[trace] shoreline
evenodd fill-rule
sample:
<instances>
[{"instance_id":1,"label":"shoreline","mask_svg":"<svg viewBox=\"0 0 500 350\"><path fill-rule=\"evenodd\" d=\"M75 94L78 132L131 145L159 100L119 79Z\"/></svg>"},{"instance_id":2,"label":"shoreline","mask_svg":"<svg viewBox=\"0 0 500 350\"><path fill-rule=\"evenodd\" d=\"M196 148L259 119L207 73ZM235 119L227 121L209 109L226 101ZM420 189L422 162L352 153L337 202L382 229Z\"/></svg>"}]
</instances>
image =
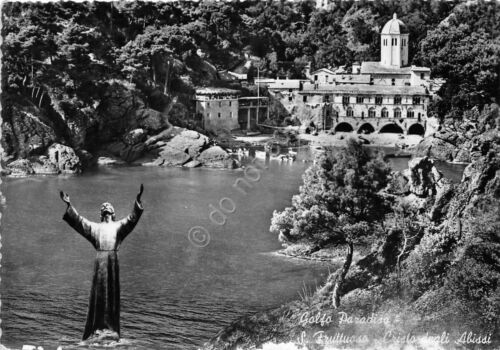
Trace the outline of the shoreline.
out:
<instances>
[{"instance_id":1,"label":"shoreline","mask_svg":"<svg viewBox=\"0 0 500 350\"><path fill-rule=\"evenodd\" d=\"M323 248L311 254L305 253L312 247L303 243L298 243L296 244L292 244L285 248L272 252L272 254L283 257L302 260L335 264L342 263L345 257L345 251L344 246L332 246ZM357 261L370 252L370 245L366 244L358 244L353 257L353 262Z\"/></svg>"},{"instance_id":2,"label":"shoreline","mask_svg":"<svg viewBox=\"0 0 500 350\"><path fill-rule=\"evenodd\" d=\"M337 148L344 147L348 139L352 138L359 141L363 142L365 147L372 149L380 149L384 151L387 157L394 158L411 158L416 156L416 149L419 143L428 138L417 135L409 135L385 133L383 134L358 134L350 132L338 132L333 135L325 132L321 132L317 135L304 133L297 135L297 145L285 147L292 149L310 148L312 155L310 161L312 161L315 151L323 151L325 147L332 147ZM108 168L145 167L155 167L154 161L156 158L152 155L146 155L132 162L127 162L120 158L104 151L98 153L95 161L95 165L85 168L80 172L65 172L53 173L49 172L31 173L9 173L7 167L3 168L0 173L0 177L7 178L20 178L44 176L76 175L101 168ZM266 134L267 135L245 136L235 136L233 140L241 149L241 144L247 144L245 148L262 147L269 143L284 143L282 139L274 137L274 135ZM464 165L471 164L468 162L459 162L447 160L441 160L449 164ZM222 169L221 167L213 166L195 166L203 168ZM171 165L167 166L157 166L160 167L178 167L191 168L180 165ZM230 155L234 154L229 147L227 151ZM435 160L440 160L439 158L431 157Z\"/></svg>"}]
</instances>

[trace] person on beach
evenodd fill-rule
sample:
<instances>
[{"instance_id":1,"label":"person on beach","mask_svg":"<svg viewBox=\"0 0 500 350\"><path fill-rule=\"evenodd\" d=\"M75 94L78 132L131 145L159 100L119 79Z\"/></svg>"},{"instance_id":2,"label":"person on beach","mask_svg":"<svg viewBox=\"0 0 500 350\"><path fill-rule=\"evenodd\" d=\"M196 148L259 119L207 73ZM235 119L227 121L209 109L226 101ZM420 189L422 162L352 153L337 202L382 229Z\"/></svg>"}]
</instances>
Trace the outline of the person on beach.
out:
<instances>
[{"instance_id":1,"label":"person on beach","mask_svg":"<svg viewBox=\"0 0 500 350\"><path fill-rule=\"evenodd\" d=\"M109 203L103 203L100 209L101 223L92 222L81 216L71 204L69 195L60 190L61 199L68 205L63 218L69 225L89 241L97 251L94 267L94 272L91 290L86 324L82 340L86 340L90 337L97 337L102 333L107 333L106 338L120 339L120 296L118 250L121 243L134 228L140 219L143 209L141 197L145 187L141 184L132 212L124 219L115 222L115 214L113 206Z\"/></svg>"}]
</instances>

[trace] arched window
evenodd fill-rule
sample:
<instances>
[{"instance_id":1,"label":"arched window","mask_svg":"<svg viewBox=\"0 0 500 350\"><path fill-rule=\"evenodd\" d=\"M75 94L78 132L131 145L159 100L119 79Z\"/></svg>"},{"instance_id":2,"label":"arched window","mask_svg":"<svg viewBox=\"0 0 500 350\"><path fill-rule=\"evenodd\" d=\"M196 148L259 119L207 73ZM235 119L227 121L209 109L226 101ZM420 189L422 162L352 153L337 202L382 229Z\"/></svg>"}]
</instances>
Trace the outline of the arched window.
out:
<instances>
[{"instance_id":1,"label":"arched window","mask_svg":"<svg viewBox=\"0 0 500 350\"><path fill-rule=\"evenodd\" d=\"M368 116L369 118L373 118L377 115L376 114L375 108L371 107L370 109L369 107Z\"/></svg>"},{"instance_id":2,"label":"arched window","mask_svg":"<svg viewBox=\"0 0 500 350\"><path fill-rule=\"evenodd\" d=\"M381 112L381 117L384 118L388 118L388 110L385 108L383 108Z\"/></svg>"},{"instance_id":3,"label":"arched window","mask_svg":"<svg viewBox=\"0 0 500 350\"><path fill-rule=\"evenodd\" d=\"M407 110L407 118L414 118L414 112L411 108Z\"/></svg>"},{"instance_id":4,"label":"arched window","mask_svg":"<svg viewBox=\"0 0 500 350\"><path fill-rule=\"evenodd\" d=\"M353 117L353 110L350 106L347 110L347 117Z\"/></svg>"},{"instance_id":5,"label":"arched window","mask_svg":"<svg viewBox=\"0 0 500 350\"><path fill-rule=\"evenodd\" d=\"M394 118L399 119L397 118L401 118L401 109L397 108L395 109L394 110Z\"/></svg>"}]
</instances>

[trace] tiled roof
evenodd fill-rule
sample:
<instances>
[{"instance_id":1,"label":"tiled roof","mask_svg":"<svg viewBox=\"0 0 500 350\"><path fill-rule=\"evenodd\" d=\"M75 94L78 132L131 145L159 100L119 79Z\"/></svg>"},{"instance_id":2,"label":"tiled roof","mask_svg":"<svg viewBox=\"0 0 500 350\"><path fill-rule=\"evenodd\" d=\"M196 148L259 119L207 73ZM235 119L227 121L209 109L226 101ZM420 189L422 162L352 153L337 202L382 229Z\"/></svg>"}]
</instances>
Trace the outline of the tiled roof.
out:
<instances>
[{"instance_id":1,"label":"tiled roof","mask_svg":"<svg viewBox=\"0 0 500 350\"><path fill-rule=\"evenodd\" d=\"M335 72L327 68L321 68L311 73L312 74L314 74L320 72L326 72L326 73L334 75L335 73Z\"/></svg>"},{"instance_id":2,"label":"tiled roof","mask_svg":"<svg viewBox=\"0 0 500 350\"><path fill-rule=\"evenodd\" d=\"M288 79L284 79L282 80L277 80L273 83L268 86L269 89L299 89L301 80L297 80L295 78L294 80Z\"/></svg>"},{"instance_id":3,"label":"tiled roof","mask_svg":"<svg viewBox=\"0 0 500 350\"><path fill-rule=\"evenodd\" d=\"M428 94L426 89L421 86L403 86L381 85L354 85L343 84L339 85L333 85L330 87L325 87L322 89L310 89L302 91L301 93L309 94L312 93L327 93L366 94L375 95L379 94L402 95L424 95Z\"/></svg>"},{"instance_id":4,"label":"tiled roof","mask_svg":"<svg viewBox=\"0 0 500 350\"><path fill-rule=\"evenodd\" d=\"M338 83L362 83L366 84L370 82L370 76L368 75L350 74L346 74L348 75L336 75L335 80Z\"/></svg>"},{"instance_id":5,"label":"tiled roof","mask_svg":"<svg viewBox=\"0 0 500 350\"><path fill-rule=\"evenodd\" d=\"M200 88L196 89L196 95L213 94L239 94L240 92L241 91L226 88L212 87L202 87L204 88Z\"/></svg>"},{"instance_id":6,"label":"tiled roof","mask_svg":"<svg viewBox=\"0 0 500 350\"><path fill-rule=\"evenodd\" d=\"M375 62L362 62L361 67L361 74L411 74L411 67L404 67L400 68L387 66L382 65L379 61Z\"/></svg>"},{"instance_id":7,"label":"tiled roof","mask_svg":"<svg viewBox=\"0 0 500 350\"><path fill-rule=\"evenodd\" d=\"M426 67L420 67L412 65L411 68L412 71L430 71L430 68Z\"/></svg>"}]
</instances>

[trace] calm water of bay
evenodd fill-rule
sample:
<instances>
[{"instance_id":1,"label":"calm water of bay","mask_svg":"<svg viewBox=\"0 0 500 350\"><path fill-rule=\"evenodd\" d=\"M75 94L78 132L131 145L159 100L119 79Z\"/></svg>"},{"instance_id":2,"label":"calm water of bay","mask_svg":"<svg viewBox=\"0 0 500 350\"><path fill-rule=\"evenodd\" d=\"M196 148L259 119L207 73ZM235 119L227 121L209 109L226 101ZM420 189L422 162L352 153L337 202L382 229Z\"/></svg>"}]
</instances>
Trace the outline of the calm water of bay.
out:
<instances>
[{"instance_id":1,"label":"calm water of bay","mask_svg":"<svg viewBox=\"0 0 500 350\"><path fill-rule=\"evenodd\" d=\"M231 185L244 175L242 170L225 170L133 167L123 168L107 168L80 176L43 177L4 180L1 189L7 200L2 219L1 320L2 335L1 344L19 349L24 344L42 345L46 349L54 349L59 345L74 347L79 342L85 322L95 251L89 243L70 228L61 218L66 207L59 197L60 188L69 193L73 204L81 214L92 220L98 220L100 203L108 200L114 205L118 217L128 215L141 182L145 185L144 201L145 211L138 225L120 248L121 308L121 326L124 348L137 349L194 349L203 344L219 330L241 316L276 306L297 298L304 285L312 287L321 283L329 269L323 264L283 258L272 254L281 247L275 235L268 231L273 210L281 210L291 204L291 196L298 192L301 176L308 164L298 161L291 164L271 161L266 169L261 171L259 180L243 194ZM235 211L227 214L225 225L217 225L209 219L210 205L217 207L223 197L231 198ZM203 226L210 235L210 243L204 247L196 247L188 240L188 231L194 226ZM406 168L407 159L393 159L394 168ZM462 168L452 168L444 172L459 179Z\"/></svg>"}]
</instances>

